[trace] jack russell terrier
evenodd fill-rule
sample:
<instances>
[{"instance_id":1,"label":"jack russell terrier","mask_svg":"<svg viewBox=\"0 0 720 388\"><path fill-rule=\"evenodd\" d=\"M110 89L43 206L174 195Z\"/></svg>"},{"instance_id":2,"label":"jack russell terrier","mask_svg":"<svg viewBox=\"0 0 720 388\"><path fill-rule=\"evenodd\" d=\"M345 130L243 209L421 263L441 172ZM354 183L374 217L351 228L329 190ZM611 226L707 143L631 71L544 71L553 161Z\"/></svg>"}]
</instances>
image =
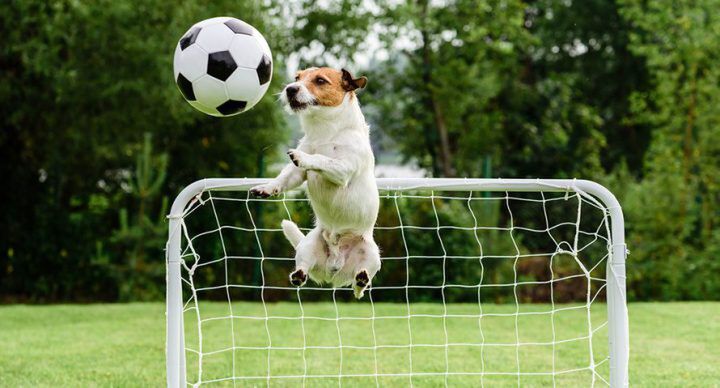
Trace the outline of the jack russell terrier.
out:
<instances>
[{"instance_id":1,"label":"jack russell terrier","mask_svg":"<svg viewBox=\"0 0 720 388\"><path fill-rule=\"evenodd\" d=\"M374 158L369 139L369 128L362 113L355 90L365 88L367 77L354 78L346 69L307 68L297 73L294 82L287 85L281 94L281 99L289 113L298 115L305 135L300 141L296 149L290 149L287 153L291 161L276 178L268 183L250 189L254 196L269 197L297 187L307 180L307 194L315 215L315 227L305 236L293 221L282 220L283 233L296 250L295 269L290 275L290 283L299 287L306 283L308 276L317 283L329 283L336 287L352 285L356 299L362 298L366 289L381 266L379 249L373 238L373 228L378 215L379 199L374 173Z\"/></svg>"}]
</instances>

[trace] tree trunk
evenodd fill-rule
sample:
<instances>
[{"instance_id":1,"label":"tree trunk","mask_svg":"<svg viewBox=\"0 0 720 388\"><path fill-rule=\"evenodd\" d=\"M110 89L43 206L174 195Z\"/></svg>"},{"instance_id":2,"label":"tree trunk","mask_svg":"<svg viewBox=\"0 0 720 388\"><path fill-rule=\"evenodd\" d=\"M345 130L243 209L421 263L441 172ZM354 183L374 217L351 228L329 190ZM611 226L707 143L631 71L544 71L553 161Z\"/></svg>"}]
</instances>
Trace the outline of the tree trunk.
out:
<instances>
[{"instance_id":1,"label":"tree trunk","mask_svg":"<svg viewBox=\"0 0 720 388\"><path fill-rule=\"evenodd\" d=\"M455 176L455 171L452 165L452 157L449 144L448 133L442 109L431 90L431 98L436 126L440 136L441 150L441 162L444 176L449 177Z\"/></svg>"},{"instance_id":2,"label":"tree trunk","mask_svg":"<svg viewBox=\"0 0 720 388\"><path fill-rule=\"evenodd\" d=\"M689 203L692 199L692 192L690 188L692 175L693 162L694 130L695 119L697 114L696 109L697 87L697 64L692 64L688 73L689 77L690 93L688 100L686 115L686 124L684 129L683 150L683 158L682 162L684 187L682 188L683 194L680 206L680 219L684 222L688 209Z\"/></svg>"},{"instance_id":3,"label":"tree trunk","mask_svg":"<svg viewBox=\"0 0 720 388\"><path fill-rule=\"evenodd\" d=\"M422 44L423 81L427 90L429 106L432 110L433 119L436 130L439 136L440 146L439 160L443 175L447 177L455 176L455 172L452 166L452 154L450 148L448 132L447 127L442 108L432 89L432 82L433 82L431 70L432 66L431 55L431 51L429 39L429 32L425 23L428 16L428 0L418 0L421 9L420 20ZM438 164L435 158L434 145L428 145L434 149L432 153L434 166Z\"/></svg>"}]
</instances>

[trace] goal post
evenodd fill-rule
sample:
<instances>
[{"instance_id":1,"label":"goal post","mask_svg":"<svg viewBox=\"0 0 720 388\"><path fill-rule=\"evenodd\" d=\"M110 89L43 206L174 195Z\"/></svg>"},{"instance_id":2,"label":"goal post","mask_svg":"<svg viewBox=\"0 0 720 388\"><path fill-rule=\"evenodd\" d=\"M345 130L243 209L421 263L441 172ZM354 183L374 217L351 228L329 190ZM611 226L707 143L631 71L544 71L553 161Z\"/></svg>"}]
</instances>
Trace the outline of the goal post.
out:
<instances>
[{"instance_id":1,"label":"goal post","mask_svg":"<svg viewBox=\"0 0 720 388\"><path fill-rule=\"evenodd\" d=\"M326 379L343 386L346 378L366 378L379 387L383 381L411 385L436 376L446 386L462 378L483 385L501 377L519 385L537 378L554 385L569 376L587 376L587 383L623 387L628 385L629 336L625 278L626 250L622 209L614 195L600 184L587 180L527 179L377 178L379 188L389 224L379 220L375 235L387 235L386 241L377 241L383 253L383 266L364 300L347 303L348 308L369 308L367 317L347 311L343 290L310 284L300 289L273 279L287 279L286 267L292 265L293 247L271 240L265 235L282 236L278 225L263 223L258 205L277 205L280 216L294 218L296 209L308 220L307 201L302 189L275 199L252 198L246 191L268 179L203 179L190 184L176 197L169 215L169 234L166 249L167 281L166 308L167 320L166 359L168 387L216 383L273 385L279 379L311 384L312 379ZM313 344L313 326L326 322L336 329L337 343ZM297 321L302 342L278 343L277 330L287 330ZM401 342L383 341L399 334L382 332L386 322L396 322L408 336ZM403 366L395 368L382 359L382 351L403 353ZM315 356L333 351L339 358L339 364L315 372L316 363L327 362L329 356ZM281 371L274 358L284 356L283 364L297 357L298 371ZM207 209L206 227L189 226L198 209ZM353 363L366 357L352 354L369 354L368 369L353 369ZM578 321L565 337L559 332L572 318ZM254 301L259 305L257 314L238 310L253 306L241 301ZM268 337L257 343L243 343L244 336ZM567 356L582 359L583 365L565 365ZM310 301L324 301L335 309L326 316L322 305ZM285 301L283 313L274 313L274 301ZM552 333L533 333L522 321ZM438 357L438 364L426 367L422 363ZM350 342L357 336L369 342L361 345ZM287 313L295 302L299 307L297 315ZM250 354L257 354L260 362L247 362ZM433 327L415 323L421 320L433 321ZM506 368L495 362L495 356L509 364ZM507 359L494 352L509 349ZM423 349L433 350L435 356L423 356ZM235 232L248 236L233 240ZM497 334L498 327L505 327L506 334ZM212 237L214 243L199 247ZM600 335L606 343L597 346ZM228 346L216 346L222 339Z\"/></svg>"}]
</instances>

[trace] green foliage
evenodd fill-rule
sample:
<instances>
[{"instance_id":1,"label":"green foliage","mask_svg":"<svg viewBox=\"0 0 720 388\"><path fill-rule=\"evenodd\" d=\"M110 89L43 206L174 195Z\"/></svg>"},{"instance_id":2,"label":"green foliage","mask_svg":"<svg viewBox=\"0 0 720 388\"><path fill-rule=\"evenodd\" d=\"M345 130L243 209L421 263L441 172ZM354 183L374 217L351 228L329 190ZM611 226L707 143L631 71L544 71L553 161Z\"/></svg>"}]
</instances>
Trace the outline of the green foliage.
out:
<instances>
[{"instance_id":1,"label":"green foliage","mask_svg":"<svg viewBox=\"0 0 720 388\"><path fill-rule=\"evenodd\" d=\"M125 186L134 208L134 216L130 220L126 206L119 209L119 228L113 232L110 240L117 250L117 257L127 260L106 269L115 274L120 285L119 296L120 300L157 299L162 297L156 285L161 282L164 275L165 265L151 256L148 261L147 252L155 253L158 247L163 245L166 237L167 227L165 220L168 210L168 198L161 195L161 188L167 175L168 155L164 153L157 156L153 154L152 137L148 132L144 137L144 143L137 157L135 170ZM158 208L157 215L154 219L148 214L154 208Z\"/></svg>"},{"instance_id":2,"label":"green foliage","mask_svg":"<svg viewBox=\"0 0 720 388\"><path fill-rule=\"evenodd\" d=\"M398 152L406 159L426 168L435 176L481 176L483 158L490 156L498 168L495 175L518 177L564 177L597 175L603 171L602 164L613 166L624 154L610 148L625 147L628 139L615 133L634 129L622 121L626 107L622 100L631 90L625 82L642 83L644 71L627 52L627 28L612 2L507 1L451 1L440 4L421 0L375 4L380 10L356 7L341 14L336 12L314 31L302 30L305 40L326 42L324 31L334 28L344 18L374 20L380 46L390 58L386 60L375 59L367 70L370 80L369 96L364 98L374 125L382 132L380 147L387 151ZM356 46L333 41L332 52L350 60ZM613 79L621 70L628 76L623 82ZM646 144L641 143L632 149L641 155ZM311 10L306 20L317 20L318 15ZM578 50L583 40L587 51L582 56ZM330 8L321 10L324 15L334 10Z\"/></svg>"},{"instance_id":3,"label":"green foliage","mask_svg":"<svg viewBox=\"0 0 720 388\"><path fill-rule=\"evenodd\" d=\"M631 274L632 290L637 298L670 299L716 299L720 294L720 283L716 274L719 267L717 260L718 236L715 225L720 214L720 189L717 178L720 173L720 150L717 140L720 135L720 69L717 65L719 59L720 35L714 1L674 3L670 8L656 3L641 4L623 1L622 14L635 27L630 37L632 52L645 60L650 75L652 88L646 92L636 91L631 97L631 114L627 119L653 128L650 146L645 161L642 180L636 182L625 180L627 191L623 197L629 221L629 245L638 247L631 259L638 262L638 270Z\"/></svg>"},{"instance_id":4,"label":"green foliage","mask_svg":"<svg viewBox=\"0 0 720 388\"><path fill-rule=\"evenodd\" d=\"M276 74L270 92L279 90L292 53L299 53L300 65L341 64L370 77L369 88L360 96L372 125L377 154L417 164L434 176L573 177L601 180L618 194L627 216L629 296L639 299L719 299L717 220L719 216L720 134L720 31L716 0L672 2L531 0L369 1L364 0L236 2L225 0L208 3L150 1L138 2L101 0L94 2L28 0L6 2L0 13L0 29L4 42L0 50L0 173L7 185L0 195L4 207L0 229L0 294L7 300L122 300L158 298L161 293L166 202L187 183L210 176L255 176L264 174L264 165L280 160L290 133L281 111L269 95L248 113L230 119L209 118L194 111L177 92L172 75L172 51L179 36L196 20L224 14L236 15L262 30L274 50ZM448 223L469 222L464 208L440 202L435 204ZM429 204L399 204L411 223L434 224L424 216ZM249 210L266 226L278 222L284 210L253 207ZM437 240L421 236L406 236L419 251L438 252ZM448 237L449 247L465 253L475 249L464 238ZM236 281L258 282L261 268L249 266ZM500 207L491 207L483 218L500 223L507 221ZM379 244L392 255L399 247L388 233ZM439 274L418 264L412 270L434 282ZM299 220L311 220L309 208L292 208ZM271 254L284 254L286 245L269 241ZM246 209L225 209L226 218L246 216ZM538 249L531 240L524 240L519 249ZM476 267L469 266L462 273L477 277ZM251 242L248 256L260 254ZM487 237L501 246L502 236ZM220 246L205 247L216 253Z\"/></svg>"},{"instance_id":5,"label":"green foliage","mask_svg":"<svg viewBox=\"0 0 720 388\"><path fill-rule=\"evenodd\" d=\"M409 160L416 159L421 166L430 169L434 175L479 175L481 166L477 156L490 155L498 159L502 151L497 146L509 132L505 109L517 102L525 88L520 77L523 67L518 58L534 40L528 30L523 27L522 4L518 1L512 1L496 8L487 2L463 1L452 2L446 6L433 6L424 1L391 7L388 12L397 16L385 19L388 24L398 25L393 29L388 26L389 36L385 37L391 57L371 78L374 85L372 99L377 106L377 115L372 116L380 127L397 141L401 153ZM401 37L411 37L415 47L398 51L393 49L392 44Z\"/></svg>"},{"instance_id":6,"label":"green foliage","mask_svg":"<svg viewBox=\"0 0 720 388\"><path fill-rule=\"evenodd\" d=\"M79 299L156 298L162 291L163 245L160 198L178 193L183 186L204 176L257 176L259 153L271 153L287 136L285 122L270 95L247 114L222 120L202 115L183 101L172 79L172 53L178 38L195 21L220 14L236 14L262 30L271 42L282 45L282 36L264 19L265 6L253 2L171 3L160 1L103 1L93 2L57 1L10 1L0 10L0 30L6 41L0 50L0 112L2 125L0 151L4 158L0 172L9 184L2 194L3 203L12 203L0 224L0 293L10 298L42 300ZM128 267L133 258L127 256L147 237L141 257L155 268L153 290L127 290L135 276L144 277ZM149 164L134 167L137 153L147 149L144 133L153 133L152 145L161 159L146 157L139 161ZM144 236L144 217L149 217L154 228L150 235ZM276 56L275 69L283 69L282 56ZM128 237L126 242L113 241L112 235ZM277 90L281 81L277 76L270 90ZM127 228L120 224L127 213Z\"/></svg>"}]
</instances>

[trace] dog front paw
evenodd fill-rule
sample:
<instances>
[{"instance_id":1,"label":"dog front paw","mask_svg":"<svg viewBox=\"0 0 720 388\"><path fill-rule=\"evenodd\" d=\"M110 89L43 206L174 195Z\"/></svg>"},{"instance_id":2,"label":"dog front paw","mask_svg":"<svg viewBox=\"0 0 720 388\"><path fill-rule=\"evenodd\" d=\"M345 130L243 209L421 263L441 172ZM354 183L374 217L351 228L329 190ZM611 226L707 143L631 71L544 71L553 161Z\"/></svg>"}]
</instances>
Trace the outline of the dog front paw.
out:
<instances>
[{"instance_id":1,"label":"dog front paw","mask_svg":"<svg viewBox=\"0 0 720 388\"><path fill-rule=\"evenodd\" d=\"M297 287L301 287L302 286L306 283L307 279L307 274L301 269L297 269L297 270L290 274L290 280L291 284Z\"/></svg>"},{"instance_id":2,"label":"dog front paw","mask_svg":"<svg viewBox=\"0 0 720 388\"><path fill-rule=\"evenodd\" d=\"M287 153L287 154L294 165L300 168L305 168L306 166L306 157L308 156L305 152L295 149L290 149Z\"/></svg>"},{"instance_id":3,"label":"dog front paw","mask_svg":"<svg viewBox=\"0 0 720 388\"><path fill-rule=\"evenodd\" d=\"M265 198L279 194L280 190L277 188L270 185L259 185L261 186L256 186L250 189L250 194L256 197Z\"/></svg>"}]
</instances>

